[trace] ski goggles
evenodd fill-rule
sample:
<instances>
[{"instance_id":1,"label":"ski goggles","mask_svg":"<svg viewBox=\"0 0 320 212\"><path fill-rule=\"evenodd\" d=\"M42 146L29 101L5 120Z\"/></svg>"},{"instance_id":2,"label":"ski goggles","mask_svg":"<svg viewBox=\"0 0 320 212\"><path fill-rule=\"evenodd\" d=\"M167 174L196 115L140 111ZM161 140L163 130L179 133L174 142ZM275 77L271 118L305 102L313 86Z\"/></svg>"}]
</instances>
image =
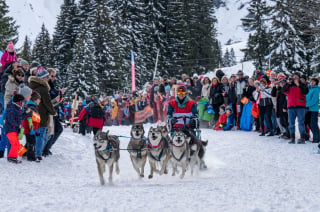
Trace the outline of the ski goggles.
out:
<instances>
[{"instance_id":1,"label":"ski goggles","mask_svg":"<svg viewBox=\"0 0 320 212\"><path fill-rule=\"evenodd\" d=\"M178 95L182 94L186 94L186 91L182 89L179 89L177 92Z\"/></svg>"}]
</instances>

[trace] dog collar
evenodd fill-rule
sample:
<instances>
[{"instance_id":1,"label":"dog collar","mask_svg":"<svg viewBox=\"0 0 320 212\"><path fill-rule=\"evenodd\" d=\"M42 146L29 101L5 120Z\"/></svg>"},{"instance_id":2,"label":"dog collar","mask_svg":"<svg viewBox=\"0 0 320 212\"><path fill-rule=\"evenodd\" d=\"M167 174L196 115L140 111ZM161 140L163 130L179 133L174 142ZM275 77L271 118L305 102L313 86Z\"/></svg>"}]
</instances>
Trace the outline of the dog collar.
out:
<instances>
[{"instance_id":1,"label":"dog collar","mask_svg":"<svg viewBox=\"0 0 320 212\"><path fill-rule=\"evenodd\" d=\"M148 148L157 148L162 144L163 140L161 140L161 142L157 145L156 146L152 145L149 141L148 144Z\"/></svg>"}]
</instances>

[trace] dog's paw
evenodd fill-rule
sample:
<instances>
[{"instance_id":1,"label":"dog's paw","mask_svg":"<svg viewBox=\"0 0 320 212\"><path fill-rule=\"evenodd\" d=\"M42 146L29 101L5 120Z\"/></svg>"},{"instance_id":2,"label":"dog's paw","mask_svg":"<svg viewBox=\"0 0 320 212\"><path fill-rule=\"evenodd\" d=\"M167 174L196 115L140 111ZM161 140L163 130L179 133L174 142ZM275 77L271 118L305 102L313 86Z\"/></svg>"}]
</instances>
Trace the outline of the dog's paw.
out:
<instances>
[{"instance_id":1,"label":"dog's paw","mask_svg":"<svg viewBox=\"0 0 320 212\"><path fill-rule=\"evenodd\" d=\"M144 178L144 174L140 174L140 177L143 178Z\"/></svg>"},{"instance_id":2,"label":"dog's paw","mask_svg":"<svg viewBox=\"0 0 320 212\"><path fill-rule=\"evenodd\" d=\"M168 174L168 171L166 170L162 173L167 174Z\"/></svg>"},{"instance_id":3,"label":"dog's paw","mask_svg":"<svg viewBox=\"0 0 320 212\"><path fill-rule=\"evenodd\" d=\"M150 174L148 177L150 179L154 178L152 177L154 176Z\"/></svg>"}]
</instances>

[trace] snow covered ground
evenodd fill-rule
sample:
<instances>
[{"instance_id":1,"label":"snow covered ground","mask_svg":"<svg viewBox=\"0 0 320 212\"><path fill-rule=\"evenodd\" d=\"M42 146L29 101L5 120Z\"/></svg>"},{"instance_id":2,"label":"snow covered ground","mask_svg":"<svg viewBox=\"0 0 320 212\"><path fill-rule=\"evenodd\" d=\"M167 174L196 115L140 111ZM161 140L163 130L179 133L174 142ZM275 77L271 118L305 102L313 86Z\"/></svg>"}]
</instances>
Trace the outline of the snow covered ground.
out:
<instances>
[{"instance_id":1,"label":"snow covered ground","mask_svg":"<svg viewBox=\"0 0 320 212\"><path fill-rule=\"evenodd\" d=\"M4 159L0 159L0 211L7 211L169 211L252 211L256 212L269 211L320 211L320 155L313 154L316 150L315 144L297 145L290 145L286 142L275 137L259 137L257 133L237 131L229 132L218 132L207 129L203 130L202 137L209 140L206 156L208 170L199 172L196 176L191 176L189 171L183 180L169 175L161 176L155 175L153 179L139 179L131 164L127 151L121 151L120 162L120 175L115 175L114 185L100 186L97 172L92 143L92 135L82 136L72 133L70 129L65 129L64 133L53 149L54 155L43 160L40 164L24 161L19 165L9 163ZM112 134L129 136L130 127L108 127ZM121 137L121 147L126 149L129 139ZM147 163L146 176L150 170Z\"/></svg>"}]
</instances>

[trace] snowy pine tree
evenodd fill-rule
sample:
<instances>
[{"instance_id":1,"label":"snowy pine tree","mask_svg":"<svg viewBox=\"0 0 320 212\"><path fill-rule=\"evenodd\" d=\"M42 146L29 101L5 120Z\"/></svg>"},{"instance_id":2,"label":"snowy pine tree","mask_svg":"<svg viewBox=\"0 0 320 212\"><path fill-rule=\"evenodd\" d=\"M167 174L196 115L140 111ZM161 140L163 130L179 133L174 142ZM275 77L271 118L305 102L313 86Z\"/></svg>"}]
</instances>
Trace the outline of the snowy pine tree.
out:
<instances>
[{"instance_id":1,"label":"snowy pine tree","mask_svg":"<svg viewBox=\"0 0 320 212\"><path fill-rule=\"evenodd\" d=\"M272 70L277 71L285 72L289 73L296 72L304 73L306 69L306 50L304 42L301 38L301 31L297 31L297 27L295 24L294 14L295 10L294 1L290 0L277 0L273 12L272 28L271 30L272 38L272 42L270 47L271 51L271 64Z\"/></svg>"},{"instance_id":2,"label":"snowy pine tree","mask_svg":"<svg viewBox=\"0 0 320 212\"><path fill-rule=\"evenodd\" d=\"M230 63L231 65L230 61L231 63L230 58L230 54L228 48L227 48L224 54L223 59L223 67L229 67L231 66Z\"/></svg>"},{"instance_id":3,"label":"snowy pine tree","mask_svg":"<svg viewBox=\"0 0 320 212\"><path fill-rule=\"evenodd\" d=\"M8 16L7 13L9 12L8 7L5 0L0 0L0 49L2 50L6 50L6 48L9 42L12 42L14 45L18 40L18 26L16 25L16 21L14 21L13 17Z\"/></svg>"},{"instance_id":4,"label":"snowy pine tree","mask_svg":"<svg viewBox=\"0 0 320 212\"><path fill-rule=\"evenodd\" d=\"M243 26L246 31L251 32L249 36L246 48L242 50L245 54L244 61L253 60L255 65L262 65L266 64L266 57L268 54L270 43L270 34L267 27L271 9L267 5L266 0L252 0L248 8L248 12L249 12L245 18L241 19Z\"/></svg>"},{"instance_id":5,"label":"snowy pine tree","mask_svg":"<svg viewBox=\"0 0 320 212\"><path fill-rule=\"evenodd\" d=\"M95 53L96 52L92 51L95 47L92 38L92 34L89 32L83 32L77 36L77 37L74 49L75 52L73 60L68 67L67 75L63 80L62 78L63 87L67 87L67 96L72 96L76 94L76 93L83 98L87 97L88 95L97 94L99 93L99 76L94 69ZM82 29L85 29L85 27L88 22L84 22L82 25Z\"/></svg>"},{"instance_id":6,"label":"snowy pine tree","mask_svg":"<svg viewBox=\"0 0 320 212\"><path fill-rule=\"evenodd\" d=\"M230 66L233 66L237 64L235 53L233 48L231 48L230 53L230 60L229 58L230 62Z\"/></svg>"},{"instance_id":7,"label":"snowy pine tree","mask_svg":"<svg viewBox=\"0 0 320 212\"><path fill-rule=\"evenodd\" d=\"M37 36L33 48L32 52L32 56L33 60L35 60L39 62L42 66L47 67L52 66L52 63L53 61L50 54L52 51L51 41L49 33L44 24L42 24L41 31Z\"/></svg>"},{"instance_id":8,"label":"snowy pine tree","mask_svg":"<svg viewBox=\"0 0 320 212\"><path fill-rule=\"evenodd\" d=\"M184 9L184 5L183 1L170 1L167 8L168 12L167 31L167 58L169 58L168 65L168 71L170 76L180 77L181 74L184 73L185 59L189 53L187 46L187 42L190 36L187 27L187 18L186 13Z\"/></svg>"},{"instance_id":9,"label":"snowy pine tree","mask_svg":"<svg viewBox=\"0 0 320 212\"><path fill-rule=\"evenodd\" d=\"M95 10L94 12L95 16L89 17L89 26L88 30L91 32L94 46L95 46L94 53L95 51L94 68L97 74L98 72L99 84L100 92L105 93L111 94L114 89L118 88L121 82L121 78L122 74L118 70L119 66L119 62L118 37L115 29L112 24L111 20L109 17L109 9L105 1L101 0L97 0L95 7L94 5Z\"/></svg>"},{"instance_id":10,"label":"snowy pine tree","mask_svg":"<svg viewBox=\"0 0 320 212\"><path fill-rule=\"evenodd\" d=\"M29 38L27 37L29 36L25 36L25 38L21 52L19 52L18 57L20 57L24 59L30 63L31 63L32 59L32 52L31 50L32 44Z\"/></svg>"},{"instance_id":11,"label":"snowy pine tree","mask_svg":"<svg viewBox=\"0 0 320 212\"><path fill-rule=\"evenodd\" d=\"M75 0L64 0L64 4L61 7L60 14L57 19L57 22L53 36L52 47L53 49L52 56L54 59L54 66L59 72L58 77L58 81L66 76L67 68L72 59L73 53L72 49L75 41L76 35L76 21L77 5L75 4Z\"/></svg>"}]
</instances>

